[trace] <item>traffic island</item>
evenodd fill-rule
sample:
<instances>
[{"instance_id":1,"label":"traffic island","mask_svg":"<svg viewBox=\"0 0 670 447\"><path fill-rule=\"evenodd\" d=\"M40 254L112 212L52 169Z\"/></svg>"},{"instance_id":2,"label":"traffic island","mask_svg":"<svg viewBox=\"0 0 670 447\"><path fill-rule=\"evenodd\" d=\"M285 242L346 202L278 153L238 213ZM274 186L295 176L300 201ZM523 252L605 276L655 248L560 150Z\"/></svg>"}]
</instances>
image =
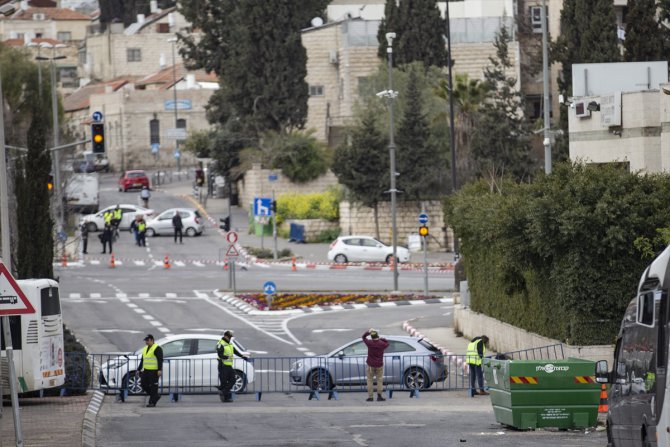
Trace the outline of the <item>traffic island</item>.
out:
<instances>
[{"instance_id":1,"label":"traffic island","mask_svg":"<svg viewBox=\"0 0 670 447\"><path fill-rule=\"evenodd\" d=\"M436 296L426 296L414 294L381 294L359 293L281 293L272 295L270 300L266 294L255 293L237 294L238 299L259 310L291 310L318 307L325 308L353 308L357 304L363 304L367 307L380 307L389 303L396 305L408 305L420 302L432 303L441 302L442 297Z\"/></svg>"}]
</instances>

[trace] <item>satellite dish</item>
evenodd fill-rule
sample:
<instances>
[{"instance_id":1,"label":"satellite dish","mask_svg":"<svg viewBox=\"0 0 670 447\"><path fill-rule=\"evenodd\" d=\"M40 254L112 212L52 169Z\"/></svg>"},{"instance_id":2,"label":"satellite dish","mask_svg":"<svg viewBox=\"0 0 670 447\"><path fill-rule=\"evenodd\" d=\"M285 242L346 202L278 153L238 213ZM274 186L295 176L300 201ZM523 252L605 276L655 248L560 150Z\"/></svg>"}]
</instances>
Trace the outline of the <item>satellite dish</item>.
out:
<instances>
[{"instance_id":1,"label":"satellite dish","mask_svg":"<svg viewBox=\"0 0 670 447\"><path fill-rule=\"evenodd\" d=\"M314 27L319 27L323 25L323 19L319 17L316 17L311 20L311 25Z\"/></svg>"}]
</instances>

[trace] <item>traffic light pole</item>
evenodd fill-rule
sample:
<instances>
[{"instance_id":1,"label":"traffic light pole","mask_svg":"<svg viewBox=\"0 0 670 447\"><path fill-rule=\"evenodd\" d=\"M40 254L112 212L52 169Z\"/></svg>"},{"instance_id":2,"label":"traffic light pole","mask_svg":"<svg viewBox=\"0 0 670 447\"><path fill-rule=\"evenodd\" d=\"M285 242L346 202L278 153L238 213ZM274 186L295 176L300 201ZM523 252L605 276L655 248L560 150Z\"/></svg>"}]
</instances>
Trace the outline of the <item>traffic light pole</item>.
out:
<instances>
[{"instance_id":1,"label":"traffic light pole","mask_svg":"<svg viewBox=\"0 0 670 447\"><path fill-rule=\"evenodd\" d=\"M272 193L272 209L273 231L273 259L276 260L278 259L277 234L277 214L275 196L275 191L273 188Z\"/></svg>"},{"instance_id":2,"label":"traffic light pole","mask_svg":"<svg viewBox=\"0 0 670 447\"><path fill-rule=\"evenodd\" d=\"M422 236L423 247L424 267L424 297L428 297L428 272L427 249L427 236Z\"/></svg>"}]
</instances>

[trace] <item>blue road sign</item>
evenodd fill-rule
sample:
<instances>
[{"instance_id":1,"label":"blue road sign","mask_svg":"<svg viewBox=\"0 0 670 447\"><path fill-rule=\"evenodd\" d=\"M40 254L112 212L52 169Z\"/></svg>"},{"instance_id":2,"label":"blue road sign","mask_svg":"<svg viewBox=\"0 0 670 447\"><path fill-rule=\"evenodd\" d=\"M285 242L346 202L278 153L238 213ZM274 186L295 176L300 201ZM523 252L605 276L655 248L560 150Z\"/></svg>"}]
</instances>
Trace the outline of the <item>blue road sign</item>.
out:
<instances>
[{"instance_id":1,"label":"blue road sign","mask_svg":"<svg viewBox=\"0 0 670 447\"><path fill-rule=\"evenodd\" d=\"M57 237L60 242L66 242L67 240L67 233L64 232L64 231L60 231L57 233Z\"/></svg>"},{"instance_id":2,"label":"blue road sign","mask_svg":"<svg viewBox=\"0 0 670 447\"><path fill-rule=\"evenodd\" d=\"M429 219L428 215L425 213L421 213L418 218L419 223L423 225L427 224Z\"/></svg>"},{"instance_id":3,"label":"blue road sign","mask_svg":"<svg viewBox=\"0 0 670 447\"><path fill-rule=\"evenodd\" d=\"M268 177L269 182L274 182L278 180L278 175L275 173L270 173Z\"/></svg>"},{"instance_id":4,"label":"blue road sign","mask_svg":"<svg viewBox=\"0 0 670 447\"><path fill-rule=\"evenodd\" d=\"M275 294L277 289L275 283L271 281L266 281L263 286L263 290L266 295L271 295Z\"/></svg>"},{"instance_id":5,"label":"blue road sign","mask_svg":"<svg viewBox=\"0 0 670 447\"><path fill-rule=\"evenodd\" d=\"M152 154L155 154L159 152L160 145L158 144L160 143L154 143L152 144L151 145L151 150Z\"/></svg>"},{"instance_id":6,"label":"blue road sign","mask_svg":"<svg viewBox=\"0 0 670 447\"><path fill-rule=\"evenodd\" d=\"M178 150L174 152L174 157L177 159L179 159L181 155L180 151Z\"/></svg>"},{"instance_id":7,"label":"blue road sign","mask_svg":"<svg viewBox=\"0 0 670 447\"><path fill-rule=\"evenodd\" d=\"M95 122L100 122L103 120L103 116L102 112L98 111L95 111L92 115L92 120Z\"/></svg>"},{"instance_id":8,"label":"blue road sign","mask_svg":"<svg viewBox=\"0 0 670 447\"><path fill-rule=\"evenodd\" d=\"M272 199L270 198L258 197L254 199L254 216L271 216L272 214L271 209L271 205Z\"/></svg>"}]
</instances>

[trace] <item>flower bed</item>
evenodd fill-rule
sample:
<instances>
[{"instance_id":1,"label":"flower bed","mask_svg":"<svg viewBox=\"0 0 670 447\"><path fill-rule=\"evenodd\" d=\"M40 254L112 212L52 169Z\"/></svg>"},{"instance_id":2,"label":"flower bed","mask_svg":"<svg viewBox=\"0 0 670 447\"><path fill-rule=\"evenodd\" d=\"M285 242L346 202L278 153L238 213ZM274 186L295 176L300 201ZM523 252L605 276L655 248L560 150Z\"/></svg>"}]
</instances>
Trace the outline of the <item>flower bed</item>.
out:
<instances>
[{"instance_id":1,"label":"flower bed","mask_svg":"<svg viewBox=\"0 0 670 447\"><path fill-rule=\"evenodd\" d=\"M316 306L326 306L342 304L391 302L398 301L406 301L418 299L423 299L428 297L419 296L412 294L389 295L383 294L339 293L288 293L284 294L277 294L273 296L270 310L282 310L293 309ZM238 298L263 311L269 307L264 294L239 294Z\"/></svg>"}]
</instances>

